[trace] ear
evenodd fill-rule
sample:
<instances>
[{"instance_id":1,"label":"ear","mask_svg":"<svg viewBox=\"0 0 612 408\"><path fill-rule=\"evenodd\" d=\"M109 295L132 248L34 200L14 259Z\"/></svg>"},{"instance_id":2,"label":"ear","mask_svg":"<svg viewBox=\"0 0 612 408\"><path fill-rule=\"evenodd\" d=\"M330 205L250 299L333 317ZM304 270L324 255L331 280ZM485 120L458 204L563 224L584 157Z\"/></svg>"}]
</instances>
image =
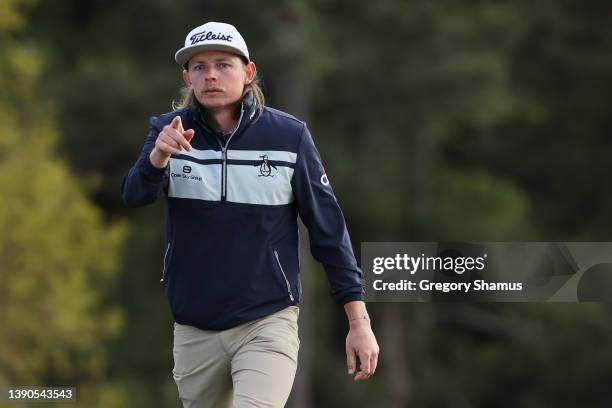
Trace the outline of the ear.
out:
<instances>
[{"instance_id":1,"label":"ear","mask_svg":"<svg viewBox=\"0 0 612 408\"><path fill-rule=\"evenodd\" d=\"M191 80L190 79L189 74L187 70L183 70L182 77L183 75L183 80L186 87L191 88L192 84Z\"/></svg>"},{"instance_id":2,"label":"ear","mask_svg":"<svg viewBox=\"0 0 612 408\"><path fill-rule=\"evenodd\" d=\"M256 65L252 62L249 62L245 67L246 74L245 79L245 85L250 84L254 79L257 73Z\"/></svg>"}]
</instances>

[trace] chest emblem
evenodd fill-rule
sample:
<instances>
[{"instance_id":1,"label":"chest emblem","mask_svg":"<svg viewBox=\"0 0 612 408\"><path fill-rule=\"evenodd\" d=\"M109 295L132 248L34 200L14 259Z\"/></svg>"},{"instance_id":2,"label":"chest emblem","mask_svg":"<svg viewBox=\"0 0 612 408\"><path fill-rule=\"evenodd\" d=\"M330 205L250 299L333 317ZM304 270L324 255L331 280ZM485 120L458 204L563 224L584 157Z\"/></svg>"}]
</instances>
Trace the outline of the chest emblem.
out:
<instances>
[{"instance_id":1,"label":"chest emblem","mask_svg":"<svg viewBox=\"0 0 612 408\"><path fill-rule=\"evenodd\" d=\"M277 170L277 167L269 162L268 159L268 155L263 155L259 157L262 158L262 162L259 166L259 173L260 171L259 177L275 177L272 173L272 169Z\"/></svg>"}]
</instances>

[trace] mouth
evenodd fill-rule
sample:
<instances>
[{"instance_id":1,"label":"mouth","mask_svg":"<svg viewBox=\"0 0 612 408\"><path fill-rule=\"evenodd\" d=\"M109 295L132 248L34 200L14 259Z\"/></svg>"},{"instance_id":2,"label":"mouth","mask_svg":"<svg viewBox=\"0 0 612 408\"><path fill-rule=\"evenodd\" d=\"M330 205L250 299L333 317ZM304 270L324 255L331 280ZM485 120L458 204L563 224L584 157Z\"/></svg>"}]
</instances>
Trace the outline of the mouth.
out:
<instances>
[{"instance_id":1,"label":"mouth","mask_svg":"<svg viewBox=\"0 0 612 408\"><path fill-rule=\"evenodd\" d=\"M215 95L213 94L218 94L223 92L222 90L214 88L215 89L208 89L204 91L204 94Z\"/></svg>"}]
</instances>

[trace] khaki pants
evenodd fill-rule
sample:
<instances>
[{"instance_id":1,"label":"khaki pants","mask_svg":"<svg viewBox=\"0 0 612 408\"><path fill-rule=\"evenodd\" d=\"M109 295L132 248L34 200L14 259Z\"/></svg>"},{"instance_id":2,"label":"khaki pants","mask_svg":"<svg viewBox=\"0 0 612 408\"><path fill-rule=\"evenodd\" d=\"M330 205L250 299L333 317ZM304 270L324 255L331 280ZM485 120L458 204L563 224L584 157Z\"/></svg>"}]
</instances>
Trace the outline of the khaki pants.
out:
<instances>
[{"instance_id":1,"label":"khaki pants","mask_svg":"<svg viewBox=\"0 0 612 408\"><path fill-rule=\"evenodd\" d=\"M173 376L178 388L179 396L185 408L220 407L283 407L289 397L296 371L299 346L297 319L299 314L299 307L290 306L282 310L265 317L222 331L206 331L190 326L174 323L174 363Z\"/></svg>"}]
</instances>

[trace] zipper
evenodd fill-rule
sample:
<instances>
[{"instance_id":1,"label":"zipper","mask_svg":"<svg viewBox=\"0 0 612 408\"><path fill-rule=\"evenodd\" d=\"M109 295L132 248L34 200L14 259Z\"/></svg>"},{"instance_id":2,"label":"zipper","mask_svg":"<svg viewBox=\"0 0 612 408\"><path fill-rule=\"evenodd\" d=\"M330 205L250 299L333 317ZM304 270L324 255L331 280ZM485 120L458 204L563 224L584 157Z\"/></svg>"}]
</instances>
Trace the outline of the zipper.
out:
<instances>
[{"instance_id":1,"label":"zipper","mask_svg":"<svg viewBox=\"0 0 612 408\"><path fill-rule=\"evenodd\" d=\"M294 298L292 290L289 282L284 271L279 258L277 250L273 250L274 254L284 279L287 286L288 294L291 301L294 301Z\"/></svg>"},{"instance_id":2,"label":"zipper","mask_svg":"<svg viewBox=\"0 0 612 408\"><path fill-rule=\"evenodd\" d=\"M225 201L225 178L227 154L226 146L223 146L221 142L217 139L218 142L221 147L222 153L222 165L221 186L221 201Z\"/></svg>"},{"instance_id":3,"label":"zipper","mask_svg":"<svg viewBox=\"0 0 612 408\"><path fill-rule=\"evenodd\" d=\"M166 274L166 261L168 253L170 248L171 242L168 242L168 243L164 256L163 264L162 277L160 280L160 282L164 282Z\"/></svg>"},{"instance_id":4,"label":"zipper","mask_svg":"<svg viewBox=\"0 0 612 408\"><path fill-rule=\"evenodd\" d=\"M227 152L229 144L232 138L240 126L244 113L244 108L242 105L240 116L236 126L231 133L225 145L222 144L218 137L215 137L221 148L222 152L222 174L221 183L222 187L221 196L221 201L226 201L227 189Z\"/></svg>"}]
</instances>

